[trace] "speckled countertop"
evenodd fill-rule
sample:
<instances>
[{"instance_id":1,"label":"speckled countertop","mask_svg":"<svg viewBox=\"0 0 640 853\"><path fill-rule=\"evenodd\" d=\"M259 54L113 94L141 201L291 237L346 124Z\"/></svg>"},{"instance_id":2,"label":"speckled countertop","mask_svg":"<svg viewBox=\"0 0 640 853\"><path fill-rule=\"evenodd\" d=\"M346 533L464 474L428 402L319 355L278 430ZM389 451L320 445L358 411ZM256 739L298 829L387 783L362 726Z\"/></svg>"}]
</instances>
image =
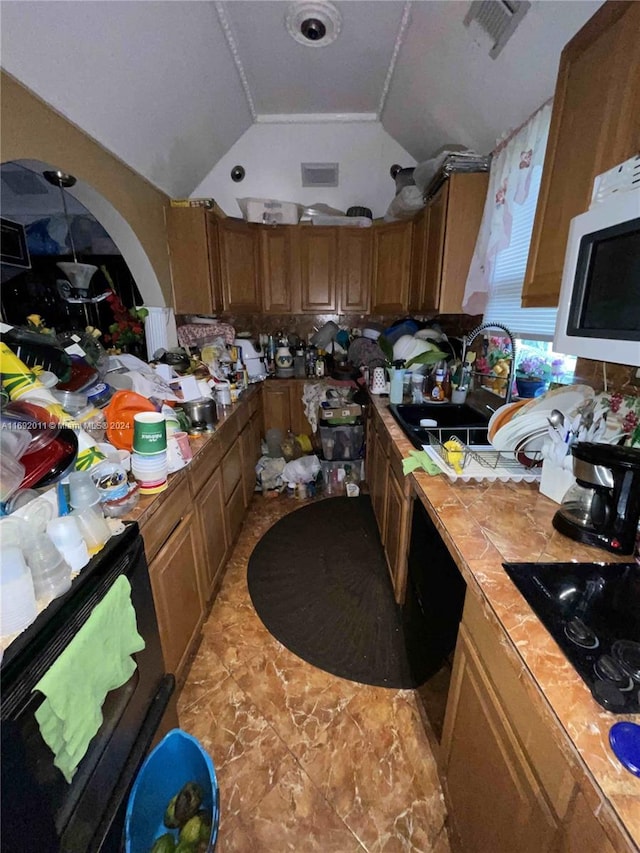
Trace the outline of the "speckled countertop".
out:
<instances>
[{"instance_id":1,"label":"speckled countertop","mask_svg":"<svg viewBox=\"0 0 640 853\"><path fill-rule=\"evenodd\" d=\"M627 716L608 713L598 705L587 688L502 568L502 562L578 561L615 562L624 560L603 550L572 541L555 530L551 522L558 505L539 493L538 484L491 482L450 482L445 476L431 476L422 471L412 474L415 490L441 533L470 590L480 598L487 616L503 634L503 648L522 673L521 679L530 699L536 705L570 764L574 778L581 786L594 812L598 813L598 799L607 802L630 836L619 838L621 849L640 849L640 780L622 767L609 746L608 735L610 727L621 720L640 722L640 715ZM401 456L406 456L413 447L388 410L388 397L374 397L372 403L381 417ZM606 823L608 818L600 809L600 819Z\"/></svg>"}]
</instances>

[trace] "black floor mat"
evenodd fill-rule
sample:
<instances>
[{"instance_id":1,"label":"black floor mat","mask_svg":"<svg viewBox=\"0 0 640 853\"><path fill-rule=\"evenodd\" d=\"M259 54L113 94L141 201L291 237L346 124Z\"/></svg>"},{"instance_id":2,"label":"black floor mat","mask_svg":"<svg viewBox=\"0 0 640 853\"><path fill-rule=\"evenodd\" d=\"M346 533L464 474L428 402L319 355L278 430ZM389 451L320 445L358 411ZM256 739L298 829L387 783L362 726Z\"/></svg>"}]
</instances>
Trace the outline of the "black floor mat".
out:
<instances>
[{"instance_id":1,"label":"black floor mat","mask_svg":"<svg viewBox=\"0 0 640 853\"><path fill-rule=\"evenodd\" d=\"M251 555L248 567L248 587L256 611L271 634L291 651L309 663L335 675L362 683L393 688L412 688L417 686L409 668L402 629L401 611L395 601L370 499L365 495L358 498L331 498L307 505L281 519L266 533Z\"/></svg>"}]
</instances>

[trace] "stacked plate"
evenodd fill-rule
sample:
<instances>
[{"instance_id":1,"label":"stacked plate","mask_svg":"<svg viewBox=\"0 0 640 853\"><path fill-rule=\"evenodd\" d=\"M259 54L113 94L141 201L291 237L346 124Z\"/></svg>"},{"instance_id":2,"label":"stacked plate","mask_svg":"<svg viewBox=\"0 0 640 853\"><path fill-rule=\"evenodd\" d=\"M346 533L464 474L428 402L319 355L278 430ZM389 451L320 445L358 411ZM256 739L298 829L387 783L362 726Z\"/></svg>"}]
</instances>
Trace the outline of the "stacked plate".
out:
<instances>
[{"instance_id":1,"label":"stacked plate","mask_svg":"<svg viewBox=\"0 0 640 853\"><path fill-rule=\"evenodd\" d=\"M513 452L518 460L527 466L540 461L536 456L542 448L549 431L548 415L554 409L559 409L568 419L582 403L594 396L594 390L588 385L573 385L552 390L539 397L528 400L522 400L502 406L493 413L488 425L488 440L498 451Z\"/></svg>"}]
</instances>

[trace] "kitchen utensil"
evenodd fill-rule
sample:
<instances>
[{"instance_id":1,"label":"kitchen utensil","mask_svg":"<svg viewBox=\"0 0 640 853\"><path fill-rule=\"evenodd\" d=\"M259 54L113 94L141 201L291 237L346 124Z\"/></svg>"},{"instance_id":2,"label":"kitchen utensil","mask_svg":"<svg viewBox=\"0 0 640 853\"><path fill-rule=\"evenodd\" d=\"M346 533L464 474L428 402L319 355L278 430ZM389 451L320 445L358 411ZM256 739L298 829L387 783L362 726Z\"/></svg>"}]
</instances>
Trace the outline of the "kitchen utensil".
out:
<instances>
[{"instance_id":1,"label":"kitchen utensil","mask_svg":"<svg viewBox=\"0 0 640 853\"><path fill-rule=\"evenodd\" d=\"M550 425L555 428L559 430L564 426L565 419L564 415L561 411L557 409L553 409L548 416L548 420Z\"/></svg>"},{"instance_id":2,"label":"kitchen utensil","mask_svg":"<svg viewBox=\"0 0 640 853\"><path fill-rule=\"evenodd\" d=\"M373 370L373 374L370 389L371 393L379 395L386 393L386 382L385 369L382 367L375 367Z\"/></svg>"},{"instance_id":3,"label":"kitchen utensil","mask_svg":"<svg viewBox=\"0 0 640 853\"><path fill-rule=\"evenodd\" d=\"M218 419L216 403L212 398L201 398L201 399L183 402L182 406L190 422L190 431L195 433L210 432L214 431Z\"/></svg>"}]
</instances>

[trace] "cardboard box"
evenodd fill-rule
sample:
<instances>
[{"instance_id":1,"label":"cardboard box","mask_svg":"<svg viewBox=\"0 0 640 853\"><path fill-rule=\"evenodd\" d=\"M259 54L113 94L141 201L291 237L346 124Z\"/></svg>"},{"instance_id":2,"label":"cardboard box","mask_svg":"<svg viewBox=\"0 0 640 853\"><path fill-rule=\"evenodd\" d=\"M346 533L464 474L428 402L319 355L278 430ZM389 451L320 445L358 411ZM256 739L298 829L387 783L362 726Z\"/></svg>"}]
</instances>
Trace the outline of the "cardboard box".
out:
<instances>
[{"instance_id":1,"label":"cardboard box","mask_svg":"<svg viewBox=\"0 0 640 853\"><path fill-rule=\"evenodd\" d=\"M362 415L362 407L358 404L346 404L346 405L327 407L320 406L319 415L322 422L330 425L349 424L354 423L356 419Z\"/></svg>"}]
</instances>

